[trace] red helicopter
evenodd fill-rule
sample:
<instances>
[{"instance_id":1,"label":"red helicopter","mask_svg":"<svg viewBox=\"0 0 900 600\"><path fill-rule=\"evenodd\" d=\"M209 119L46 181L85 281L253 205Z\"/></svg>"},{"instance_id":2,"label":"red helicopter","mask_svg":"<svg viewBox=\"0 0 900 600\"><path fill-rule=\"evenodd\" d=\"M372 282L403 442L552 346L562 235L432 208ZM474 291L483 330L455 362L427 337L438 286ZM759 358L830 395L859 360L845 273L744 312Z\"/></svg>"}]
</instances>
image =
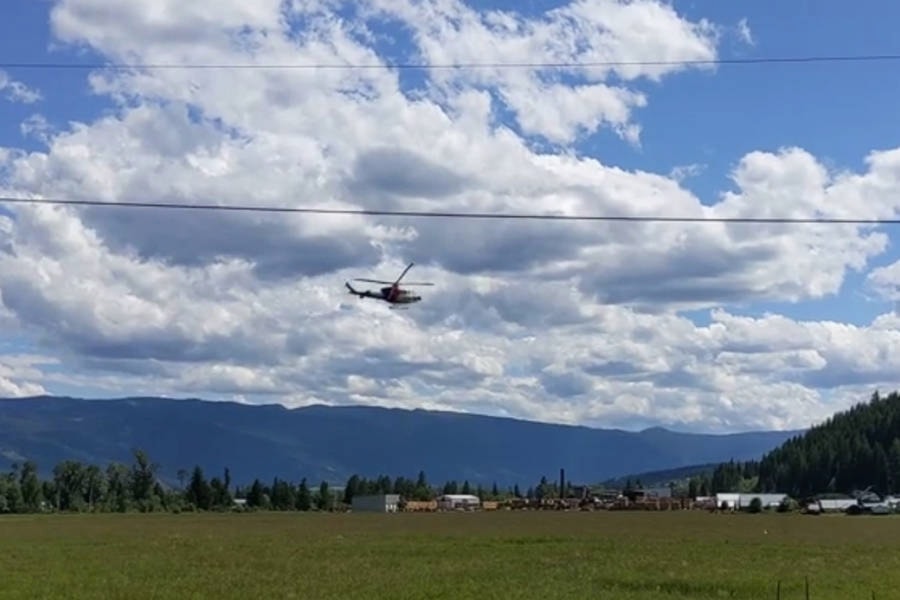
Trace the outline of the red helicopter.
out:
<instances>
[{"instance_id":1,"label":"red helicopter","mask_svg":"<svg viewBox=\"0 0 900 600\"><path fill-rule=\"evenodd\" d=\"M399 276L396 281L392 282L371 279L359 278L354 279L354 281L387 284L386 287L382 287L378 292L366 291L359 291L353 288L348 281L345 284L350 293L361 298L371 298L384 301L392 305L390 308L396 308L396 305L412 304L421 301L421 296L413 294L409 291L400 288L400 281L407 273L414 263L410 263ZM409 282L404 284L410 286L431 286L435 284L428 282Z\"/></svg>"}]
</instances>

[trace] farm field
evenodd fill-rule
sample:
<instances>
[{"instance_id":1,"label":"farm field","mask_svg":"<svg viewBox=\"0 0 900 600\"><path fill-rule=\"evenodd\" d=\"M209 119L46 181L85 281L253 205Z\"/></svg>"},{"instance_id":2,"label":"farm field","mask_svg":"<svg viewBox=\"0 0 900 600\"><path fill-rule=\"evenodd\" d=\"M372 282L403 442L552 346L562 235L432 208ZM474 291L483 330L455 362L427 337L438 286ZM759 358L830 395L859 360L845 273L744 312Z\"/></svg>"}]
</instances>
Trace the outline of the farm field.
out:
<instances>
[{"instance_id":1,"label":"farm field","mask_svg":"<svg viewBox=\"0 0 900 600\"><path fill-rule=\"evenodd\" d=\"M320 514L310 513L45 515L0 517L0 569L3 598L123 598L254 597L320 599L339 598L585 598L650 599L775 598L777 580L782 580L782 599L804 598L804 577L809 576L811 600L887 598L900 589L900 555L895 548L900 535L900 518L779 515L718 515L701 512L621 512L524 512L404 514Z\"/></svg>"}]
</instances>

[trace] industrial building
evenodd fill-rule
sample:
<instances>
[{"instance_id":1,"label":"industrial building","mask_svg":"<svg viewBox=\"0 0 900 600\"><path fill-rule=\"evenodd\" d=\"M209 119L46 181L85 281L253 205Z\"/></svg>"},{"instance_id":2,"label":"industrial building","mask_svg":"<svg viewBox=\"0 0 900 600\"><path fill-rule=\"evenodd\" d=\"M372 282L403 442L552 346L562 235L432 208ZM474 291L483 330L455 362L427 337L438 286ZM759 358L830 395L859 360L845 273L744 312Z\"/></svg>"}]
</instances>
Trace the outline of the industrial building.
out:
<instances>
[{"instance_id":1,"label":"industrial building","mask_svg":"<svg viewBox=\"0 0 900 600\"><path fill-rule=\"evenodd\" d=\"M478 508L481 504L479 497L474 495L462 494L446 494L437 498L438 508L444 510L473 509Z\"/></svg>"},{"instance_id":2,"label":"industrial building","mask_svg":"<svg viewBox=\"0 0 900 600\"><path fill-rule=\"evenodd\" d=\"M671 487L655 487L653 488L649 488L633 489L624 491L623 494L631 502L636 502L642 499L667 499L672 497Z\"/></svg>"},{"instance_id":3,"label":"industrial building","mask_svg":"<svg viewBox=\"0 0 900 600\"><path fill-rule=\"evenodd\" d=\"M375 512L390 513L399 511L400 499L400 494L383 494L379 495L355 496L352 499L352 510L363 512Z\"/></svg>"}]
</instances>

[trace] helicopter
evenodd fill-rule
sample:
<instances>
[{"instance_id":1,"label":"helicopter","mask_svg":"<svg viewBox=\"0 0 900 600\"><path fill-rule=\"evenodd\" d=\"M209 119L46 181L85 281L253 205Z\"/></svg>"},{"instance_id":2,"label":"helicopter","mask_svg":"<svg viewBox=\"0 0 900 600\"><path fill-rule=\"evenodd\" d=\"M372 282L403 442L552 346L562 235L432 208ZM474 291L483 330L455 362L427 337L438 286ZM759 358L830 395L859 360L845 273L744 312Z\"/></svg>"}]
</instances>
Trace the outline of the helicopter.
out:
<instances>
[{"instance_id":1,"label":"helicopter","mask_svg":"<svg viewBox=\"0 0 900 600\"><path fill-rule=\"evenodd\" d=\"M386 284L388 284L377 292L356 290L348 281L345 284L350 293L361 298L370 298L384 301L391 304L390 308L397 308L397 305L402 305L415 303L421 301L421 296L413 294L409 291L400 288L400 281L414 264L410 262L397 279L393 282L361 278L353 279L357 281ZM435 284L428 282L409 282L403 285L414 286L431 286Z\"/></svg>"}]
</instances>

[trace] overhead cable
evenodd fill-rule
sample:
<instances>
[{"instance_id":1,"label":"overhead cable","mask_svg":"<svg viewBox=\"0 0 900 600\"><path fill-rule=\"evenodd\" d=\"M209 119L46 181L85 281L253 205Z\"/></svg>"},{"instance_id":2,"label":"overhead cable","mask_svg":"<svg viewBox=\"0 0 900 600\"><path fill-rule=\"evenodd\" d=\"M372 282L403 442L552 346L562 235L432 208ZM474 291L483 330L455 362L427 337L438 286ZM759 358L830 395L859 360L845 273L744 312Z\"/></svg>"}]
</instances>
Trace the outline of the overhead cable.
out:
<instances>
[{"instance_id":1,"label":"overhead cable","mask_svg":"<svg viewBox=\"0 0 900 600\"><path fill-rule=\"evenodd\" d=\"M140 69L147 70L210 69L237 69L252 70L256 69L321 70L333 69L350 70L394 69L403 70L460 69L501 69L512 68L545 69L597 68L610 67L765 64L784 64L900 61L900 54L882 54L782 56L704 59L611 61L515 62L421 63L373 63L367 64L347 63L140 63L62 62L0 62L0 69L89 69L122 70Z\"/></svg>"},{"instance_id":2,"label":"overhead cable","mask_svg":"<svg viewBox=\"0 0 900 600\"><path fill-rule=\"evenodd\" d=\"M879 225L900 224L900 219L875 219L820 217L721 217L642 215L584 215L529 213L492 213L445 211L413 211L352 208L299 207L277 206L205 204L142 202L39 198L0 197L0 203L17 204L37 204L104 207L109 208L135 208L216 211L282 213L294 213L318 215L347 215L428 218L571 221L668 222L705 223L792 224L836 224Z\"/></svg>"}]
</instances>

